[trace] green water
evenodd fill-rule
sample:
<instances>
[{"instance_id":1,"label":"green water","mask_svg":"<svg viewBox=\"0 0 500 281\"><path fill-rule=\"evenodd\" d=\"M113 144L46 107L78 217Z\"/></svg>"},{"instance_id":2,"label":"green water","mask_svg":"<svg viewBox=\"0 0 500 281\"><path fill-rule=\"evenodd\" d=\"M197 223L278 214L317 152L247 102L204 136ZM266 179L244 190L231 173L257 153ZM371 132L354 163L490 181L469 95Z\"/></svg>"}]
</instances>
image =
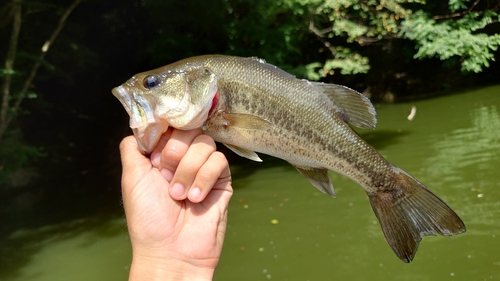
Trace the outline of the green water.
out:
<instances>
[{"instance_id":1,"label":"green water","mask_svg":"<svg viewBox=\"0 0 500 281\"><path fill-rule=\"evenodd\" d=\"M233 168L235 194L230 204L228 229L222 257L214 280L448 280L500 280L500 85L448 96L408 103L378 106L378 125L376 131L360 131L361 135L373 145L390 161L416 177L449 204L462 218L467 226L467 232L456 237L424 237L413 263L405 264L396 257L386 242L362 188L343 176L331 173L337 196L336 200L322 194L314 188L291 167L282 161L265 157L263 164L251 163ZM9 238L20 245L22 266L10 263L11 270L0 264L0 280L126 280L130 261L130 247L123 218L107 219L85 218L63 225L48 226L40 229L18 231ZM413 105L417 110L415 118L411 122L407 118Z\"/></svg>"}]
</instances>

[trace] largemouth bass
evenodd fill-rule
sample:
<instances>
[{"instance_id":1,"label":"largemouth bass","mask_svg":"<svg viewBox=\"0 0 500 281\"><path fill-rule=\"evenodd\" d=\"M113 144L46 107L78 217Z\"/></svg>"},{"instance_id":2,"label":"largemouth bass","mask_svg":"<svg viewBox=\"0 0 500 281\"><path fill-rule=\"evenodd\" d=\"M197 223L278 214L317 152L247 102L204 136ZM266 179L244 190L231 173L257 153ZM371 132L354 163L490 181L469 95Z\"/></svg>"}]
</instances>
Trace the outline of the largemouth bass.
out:
<instances>
[{"instance_id":1,"label":"largemouth bass","mask_svg":"<svg viewBox=\"0 0 500 281\"><path fill-rule=\"evenodd\" d=\"M208 55L185 59L163 67L135 75L122 85L112 90L130 116L130 125L143 153L147 155L155 148L161 135L169 126L183 130L198 128L239 155L255 161L261 161L256 151L286 160L323 193L335 196L334 189L327 172L331 170L347 176L363 187L369 197L373 209L388 243L399 258L405 262L412 261L423 236L440 234L447 236L465 232L465 225L456 213L421 183L407 173L391 164L355 133L348 124L363 128L374 128L376 123L376 112L370 101L358 92L343 86L301 80L260 59L213 55Z\"/></svg>"}]
</instances>

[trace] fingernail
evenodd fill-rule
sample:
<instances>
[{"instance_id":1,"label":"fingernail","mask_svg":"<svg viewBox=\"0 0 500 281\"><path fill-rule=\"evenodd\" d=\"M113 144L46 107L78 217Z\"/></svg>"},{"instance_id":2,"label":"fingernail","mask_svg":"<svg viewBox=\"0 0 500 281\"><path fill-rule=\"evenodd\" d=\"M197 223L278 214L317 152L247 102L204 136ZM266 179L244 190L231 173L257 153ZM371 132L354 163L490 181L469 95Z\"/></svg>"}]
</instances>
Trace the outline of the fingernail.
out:
<instances>
[{"instance_id":1,"label":"fingernail","mask_svg":"<svg viewBox=\"0 0 500 281\"><path fill-rule=\"evenodd\" d=\"M171 188L171 190L170 192L172 196L178 198L182 198L185 190L183 185L179 183L175 183Z\"/></svg>"},{"instance_id":2,"label":"fingernail","mask_svg":"<svg viewBox=\"0 0 500 281\"><path fill-rule=\"evenodd\" d=\"M193 202L198 202L198 201L200 197L201 191L198 187L194 187L190 189L188 196L190 201Z\"/></svg>"},{"instance_id":3,"label":"fingernail","mask_svg":"<svg viewBox=\"0 0 500 281\"><path fill-rule=\"evenodd\" d=\"M152 166L157 168L160 167L160 159L161 153L159 152L155 152L157 153L152 154L150 158L151 160Z\"/></svg>"}]
</instances>

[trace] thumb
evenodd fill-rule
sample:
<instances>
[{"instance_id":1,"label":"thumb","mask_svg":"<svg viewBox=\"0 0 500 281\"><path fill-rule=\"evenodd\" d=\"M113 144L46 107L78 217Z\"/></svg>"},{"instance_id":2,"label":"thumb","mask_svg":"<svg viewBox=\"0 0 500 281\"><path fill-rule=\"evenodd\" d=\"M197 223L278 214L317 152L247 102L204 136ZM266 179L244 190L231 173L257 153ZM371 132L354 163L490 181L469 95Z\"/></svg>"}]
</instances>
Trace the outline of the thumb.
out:
<instances>
[{"instance_id":1,"label":"thumb","mask_svg":"<svg viewBox=\"0 0 500 281\"><path fill-rule=\"evenodd\" d=\"M145 169L149 170L151 168L151 164L150 159L143 155L140 150L136 140L134 136L127 136L121 141L120 146L120 150L121 160L123 168L123 174L132 173L138 169ZM143 171L146 172L146 170Z\"/></svg>"}]
</instances>

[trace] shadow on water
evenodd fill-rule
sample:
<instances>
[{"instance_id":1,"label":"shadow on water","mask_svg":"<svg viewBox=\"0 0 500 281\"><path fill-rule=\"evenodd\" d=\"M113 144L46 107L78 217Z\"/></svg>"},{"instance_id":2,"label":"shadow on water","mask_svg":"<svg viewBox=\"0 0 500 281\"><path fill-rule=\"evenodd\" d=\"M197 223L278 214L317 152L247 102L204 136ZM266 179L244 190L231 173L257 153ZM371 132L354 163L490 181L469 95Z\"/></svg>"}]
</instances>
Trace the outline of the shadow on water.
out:
<instances>
[{"instance_id":1,"label":"shadow on water","mask_svg":"<svg viewBox=\"0 0 500 281\"><path fill-rule=\"evenodd\" d=\"M377 150L380 150L389 146L399 143L401 138L412 133L408 130L375 130L377 131L364 132L360 133L361 138L362 138L371 145Z\"/></svg>"},{"instance_id":2,"label":"shadow on water","mask_svg":"<svg viewBox=\"0 0 500 281\"><path fill-rule=\"evenodd\" d=\"M15 278L21 275L20 270L28 264L45 247L66 241L74 239L80 236L85 237L77 245L78 248L85 248L100 242L105 238L109 238L114 237L127 231L123 217L107 214L100 214L100 215L52 225L48 225L33 229L21 229L4 238L0 242L0 264L2 264L0 271L0 279Z\"/></svg>"},{"instance_id":3,"label":"shadow on water","mask_svg":"<svg viewBox=\"0 0 500 281\"><path fill-rule=\"evenodd\" d=\"M218 143L217 149L225 155L229 162L230 166L231 172L233 179L243 180L249 178L258 171L264 169L275 167L281 167L286 169L295 170L290 164L283 160L274 157L259 153L259 157L264 161L260 162L256 162L239 156L225 147L223 144Z\"/></svg>"},{"instance_id":4,"label":"shadow on water","mask_svg":"<svg viewBox=\"0 0 500 281\"><path fill-rule=\"evenodd\" d=\"M55 157L50 156L41 160L37 168L38 177L25 186L17 186L0 189L0 280L10 280L18 278L24 278L22 271L39 254L52 245L66 241L72 241L76 238L80 242L84 239L84 243L77 244L81 248L97 243L107 237L113 237L121 233L126 233L125 223L110 223L124 220L123 210L121 204L120 180L121 168L116 149L108 153L108 158L99 165L91 166L81 172L73 172L74 166L53 161Z\"/></svg>"}]
</instances>

